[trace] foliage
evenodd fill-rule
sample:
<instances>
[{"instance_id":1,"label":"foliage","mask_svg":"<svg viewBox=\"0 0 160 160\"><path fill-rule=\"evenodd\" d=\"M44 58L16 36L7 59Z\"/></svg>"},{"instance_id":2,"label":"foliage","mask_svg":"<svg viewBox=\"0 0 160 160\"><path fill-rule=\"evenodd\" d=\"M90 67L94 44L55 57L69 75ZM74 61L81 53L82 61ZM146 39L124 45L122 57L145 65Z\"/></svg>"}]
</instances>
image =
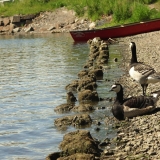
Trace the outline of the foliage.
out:
<instances>
[{"instance_id":1,"label":"foliage","mask_svg":"<svg viewBox=\"0 0 160 160\"><path fill-rule=\"evenodd\" d=\"M114 21L118 21L117 22L127 19L131 17L130 2L127 0L123 0L125 1L117 1L114 5L113 10L114 16L113 14Z\"/></svg>"},{"instance_id":2,"label":"foliage","mask_svg":"<svg viewBox=\"0 0 160 160\"><path fill-rule=\"evenodd\" d=\"M6 3L4 4L6 5L0 5L0 15L6 16L10 16L18 14L25 15L29 14L33 14L45 11L52 11L56 9L57 8L66 7L75 11L77 15L78 16L85 17L90 19L93 21L100 20L102 16L106 17L104 16L112 15L113 19L111 23L112 24L121 24L138 21L142 21L151 19L156 18L160 18L160 11L153 9L150 10L147 5L155 2L160 9L160 0L122 0L73 0L75 1L67 0L14 0L14 2Z\"/></svg>"},{"instance_id":3,"label":"foliage","mask_svg":"<svg viewBox=\"0 0 160 160\"><path fill-rule=\"evenodd\" d=\"M148 20L150 19L150 11L148 7L142 4L138 3L134 3L133 7L132 18L134 22L136 22Z\"/></svg>"},{"instance_id":4,"label":"foliage","mask_svg":"<svg viewBox=\"0 0 160 160\"><path fill-rule=\"evenodd\" d=\"M140 1L136 1L141 3L144 4L142 3L147 4L151 4L157 1L158 0L138 0Z\"/></svg>"}]
</instances>

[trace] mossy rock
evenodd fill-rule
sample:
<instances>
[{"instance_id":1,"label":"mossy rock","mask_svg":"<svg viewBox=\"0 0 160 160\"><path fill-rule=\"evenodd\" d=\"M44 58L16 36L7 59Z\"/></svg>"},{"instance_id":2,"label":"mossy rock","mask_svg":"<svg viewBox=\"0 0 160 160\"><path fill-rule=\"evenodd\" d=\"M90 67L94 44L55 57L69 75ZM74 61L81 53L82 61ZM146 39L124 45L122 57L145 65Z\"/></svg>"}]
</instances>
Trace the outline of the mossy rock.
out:
<instances>
[{"instance_id":1,"label":"mossy rock","mask_svg":"<svg viewBox=\"0 0 160 160\"><path fill-rule=\"evenodd\" d=\"M96 156L99 152L100 151L98 147L98 143L95 141L94 140L91 135L89 131L83 130L76 130L78 131L71 132L65 135L62 142L61 142L59 147L65 155L71 155L77 153L96 154Z\"/></svg>"}]
</instances>

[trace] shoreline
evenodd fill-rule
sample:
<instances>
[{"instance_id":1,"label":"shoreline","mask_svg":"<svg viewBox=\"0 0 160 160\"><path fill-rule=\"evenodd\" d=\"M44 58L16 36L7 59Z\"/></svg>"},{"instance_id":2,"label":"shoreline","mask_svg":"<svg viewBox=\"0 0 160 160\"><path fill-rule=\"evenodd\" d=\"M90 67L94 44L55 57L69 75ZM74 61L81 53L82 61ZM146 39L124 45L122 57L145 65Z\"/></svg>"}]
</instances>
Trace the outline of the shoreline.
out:
<instances>
[{"instance_id":1,"label":"shoreline","mask_svg":"<svg viewBox=\"0 0 160 160\"><path fill-rule=\"evenodd\" d=\"M125 159L132 160L136 159L143 160L155 160L160 159L160 104L160 100L158 100L157 105L158 106L154 112L150 114L136 117L122 121L115 120L113 125L117 130L117 136L109 140L108 144L103 151L98 152L100 156L92 155L91 159L106 160L114 160L112 159L121 160ZM124 97L142 95L142 90L141 86L130 78L128 71L128 65L130 61L131 56L131 52L129 48L129 43L132 41L136 43L137 49L137 57L138 61L140 61L150 65L154 67L157 72L160 65L159 63L160 59L159 55L160 49L159 44L160 40L158 38L160 34L160 31L154 31L156 32L145 33L137 35L120 38L117 39L120 45L126 46L120 51L122 56L122 62L119 67L124 71L124 74L119 78L115 80L123 85L124 89ZM160 84L156 83L157 84L149 84L147 91L147 95L154 91L159 90ZM54 159L57 153L54 153L45 158L51 160L53 155ZM58 160L62 160L71 158L70 157L58 157ZM64 138L70 134L74 134L79 131L78 129L76 132L71 132L65 135ZM89 159L89 154L85 154L83 159ZM73 154L71 157L78 158L79 155ZM78 153L82 156L84 154ZM83 145L84 144L78 144Z\"/></svg>"},{"instance_id":2,"label":"shoreline","mask_svg":"<svg viewBox=\"0 0 160 160\"><path fill-rule=\"evenodd\" d=\"M120 142L126 142L121 145L115 148L116 155L122 158L126 158L133 159L133 158L140 159L160 159L160 104L160 100L157 100L157 107L155 111L149 115L138 116L128 120L129 126L126 124L118 129L118 133L117 138L121 138ZM118 44L126 44L126 49L121 52L123 59L121 67L125 72L125 74L117 80L123 85L124 89L124 97L131 96L142 95L142 89L140 85L132 80L129 75L128 70L128 65L130 61L131 56L131 52L129 48L129 43L132 41L136 43L137 49L137 57L138 61L140 61L150 65L154 67L158 73L160 66L160 59L159 55L160 51L159 43L160 41L158 37L160 36L160 31L153 32L147 33L127 37L118 39L120 43ZM160 83L154 84L149 84L147 91L148 96L152 92L160 89Z\"/></svg>"},{"instance_id":3,"label":"shoreline","mask_svg":"<svg viewBox=\"0 0 160 160\"><path fill-rule=\"evenodd\" d=\"M160 99L157 103L158 108L153 114L136 117L132 118L133 119L128 119L123 122L115 122L120 125L117 136L114 139L118 145L114 150L114 155L108 156L107 155L106 159L111 159L116 158L116 160L124 159L128 158L129 159L144 159L155 160L160 159ZM117 80L122 84L125 90L124 91L125 97L130 96L142 95L142 89L140 85L131 79L128 73L128 66L130 59L131 55L131 51L129 49L129 44L132 40L136 43L137 49L137 55L138 61L141 61L154 67L156 71L159 71L160 65L160 45L159 47L160 41L160 31L156 31L154 32L146 33L128 37L118 38L119 44L126 45L126 48L123 50L121 52L123 58L122 63L120 67L125 71L125 74ZM62 25L58 21L56 25L50 25L45 21L45 17L41 15L43 23L37 24L38 20L30 26L30 24L25 28L33 27L34 25L38 27L41 26L41 32L38 32L30 30L27 32L21 32L27 34L40 34L53 33L53 27L60 27L60 31L65 32L68 32L63 29ZM160 82L155 84L149 84L147 91L147 96L152 92L160 89ZM86 21L79 20L80 23L74 19L77 25L80 25ZM20 33L17 28L17 33L15 29L15 35ZM70 21L70 26L75 27ZM44 22L47 25L43 26ZM89 26L84 26L85 29ZM75 15L73 14L73 15L75 19ZM12 32L7 32L10 34ZM91 24L91 22L88 23Z\"/></svg>"}]
</instances>

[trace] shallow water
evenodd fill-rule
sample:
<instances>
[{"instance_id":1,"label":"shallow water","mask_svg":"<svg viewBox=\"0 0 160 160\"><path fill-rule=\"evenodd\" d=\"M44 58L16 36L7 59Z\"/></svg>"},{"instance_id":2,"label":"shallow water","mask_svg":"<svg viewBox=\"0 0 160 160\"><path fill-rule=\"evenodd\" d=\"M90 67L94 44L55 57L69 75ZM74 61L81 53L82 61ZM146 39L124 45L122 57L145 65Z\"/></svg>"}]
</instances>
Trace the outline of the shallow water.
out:
<instances>
[{"instance_id":1,"label":"shallow water","mask_svg":"<svg viewBox=\"0 0 160 160\"><path fill-rule=\"evenodd\" d=\"M63 131L59 130L54 126L54 119L67 115L68 114L59 114L54 112L55 107L66 102L66 93L65 86L69 84L73 80L77 79L77 73L84 68L83 67L88 57L89 49L87 43L81 43L75 44L69 34L54 34L50 35L38 35L16 36L0 36L0 111L1 115L0 122L0 156L2 160L23 159L29 159L39 160L44 159L49 154L56 151L59 151L58 146L62 139L64 134L75 129L76 128L70 127ZM110 59L108 65L112 68L104 71L104 79L97 82L98 86L97 91L100 97L114 97L116 94L108 92L113 82L112 80L116 80L123 72L117 67L121 60L120 49L124 46L114 45L110 45ZM98 109L90 114L93 119L102 121L102 129L98 132L95 131L95 124L87 128L91 133L93 137L104 140L105 136L111 137L115 135L115 133L110 126L106 126L103 122L105 116L112 116L110 109L112 102L103 101L97 104L97 108L104 107L106 109ZM116 63L112 61L116 57L120 60ZM106 81L106 79L110 79L111 81Z\"/></svg>"}]
</instances>

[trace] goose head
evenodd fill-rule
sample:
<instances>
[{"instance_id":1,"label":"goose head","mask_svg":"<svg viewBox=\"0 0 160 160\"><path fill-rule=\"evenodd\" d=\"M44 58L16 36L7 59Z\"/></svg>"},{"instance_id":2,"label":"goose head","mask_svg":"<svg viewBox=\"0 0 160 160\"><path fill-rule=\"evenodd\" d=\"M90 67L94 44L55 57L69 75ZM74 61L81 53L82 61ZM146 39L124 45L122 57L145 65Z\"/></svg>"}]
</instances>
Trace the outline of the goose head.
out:
<instances>
[{"instance_id":1,"label":"goose head","mask_svg":"<svg viewBox=\"0 0 160 160\"><path fill-rule=\"evenodd\" d=\"M122 89L122 85L117 83L116 82L113 86L112 84L110 91L115 91L113 92L119 93Z\"/></svg>"},{"instance_id":2,"label":"goose head","mask_svg":"<svg viewBox=\"0 0 160 160\"><path fill-rule=\"evenodd\" d=\"M136 47L135 42L130 42L130 46L129 44L130 48L132 48Z\"/></svg>"}]
</instances>

